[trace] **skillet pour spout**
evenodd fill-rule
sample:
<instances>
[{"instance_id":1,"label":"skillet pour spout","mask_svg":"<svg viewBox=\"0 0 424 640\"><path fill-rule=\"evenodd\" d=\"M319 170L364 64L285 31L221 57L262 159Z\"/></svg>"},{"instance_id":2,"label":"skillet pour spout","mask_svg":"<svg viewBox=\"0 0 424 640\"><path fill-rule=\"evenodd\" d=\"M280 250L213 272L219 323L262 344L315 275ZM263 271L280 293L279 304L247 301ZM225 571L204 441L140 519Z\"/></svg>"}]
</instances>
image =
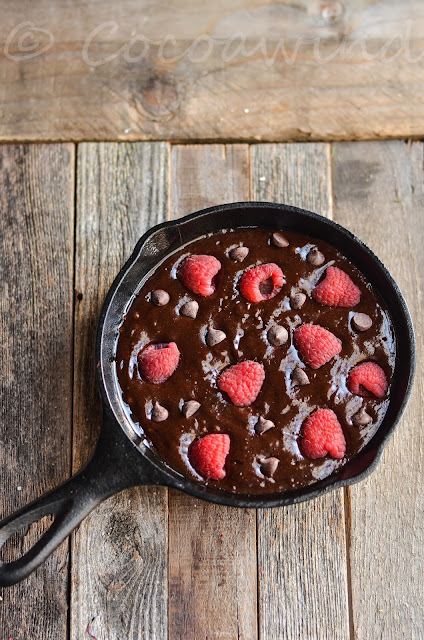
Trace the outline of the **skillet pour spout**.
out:
<instances>
[{"instance_id":1,"label":"skillet pour spout","mask_svg":"<svg viewBox=\"0 0 424 640\"><path fill-rule=\"evenodd\" d=\"M66 482L0 522L0 549L13 533L47 515L55 517L50 527L27 553L13 562L0 562L0 586L8 586L23 580L41 564L88 514L102 500L127 487L145 484L159 484L173 487L209 501L228 506L259 508L289 505L316 497L330 490L351 484L364 478L376 467L384 448L400 419L411 391L415 365L415 343L412 323L404 298L389 272L368 247L343 227L315 213L282 204L255 202L239 202L212 207L171 222L164 223L149 230L138 242L133 253L116 278L103 305L97 329L95 353L99 386L103 402L104 419L100 437L92 457L80 471ZM172 469L148 448L130 418L117 381L115 357L119 326L143 280L164 259L186 244L206 235L230 229L236 229L257 227L298 232L329 243L356 265L384 300L391 316L397 347L397 356L388 407L380 427L359 454L330 476L313 484L288 492L263 495L232 494L184 476Z\"/></svg>"}]
</instances>

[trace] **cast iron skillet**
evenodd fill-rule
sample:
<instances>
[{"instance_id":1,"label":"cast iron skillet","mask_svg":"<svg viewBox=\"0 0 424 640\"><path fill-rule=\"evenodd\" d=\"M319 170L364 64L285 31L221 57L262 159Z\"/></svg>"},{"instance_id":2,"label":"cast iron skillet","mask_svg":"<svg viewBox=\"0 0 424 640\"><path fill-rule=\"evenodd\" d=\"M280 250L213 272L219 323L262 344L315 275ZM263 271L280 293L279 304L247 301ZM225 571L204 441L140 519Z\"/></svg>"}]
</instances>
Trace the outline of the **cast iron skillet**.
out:
<instances>
[{"instance_id":1,"label":"cast iron skillet","mask_svg":"<svg viewBox=\"0 0 424 640\"><path fill-rule=\"evenodd\" d=\"M0 522L0 549L13 533L46 515L54 516L53 523L36 544L22 557L10 563L0 562L0 586L12 585L25 578L40 565L98 503L122 489L137 485L158 484L176 488L203 499L229 506L261 508L288 505L316 497L326 492L361 480L376 467L384 447L399 421L410 393L415 365L415 345L413 328L406 304L395 282L378 258L354 235L335 223L314 213L286 205L256 202L243 202L212 207L178 220L161 224L148 231L138 242L133 253L116 278L104 303L98 324L95 351L99 386L103 402L103 425L100 437L91 459L78 473L63 484ZM389 407L380 428L364 449L341 469L330 476L309 486L289 492L269 495L235 495L200 483L176 472L144 445L131 422L121 397L114 360L119 326L142 281L156 265L183 245L206 234L249 226L290 230L329 242L354 263L378 291L389 308L396 335L397 357Z\"/></svg>"}]
</instances>

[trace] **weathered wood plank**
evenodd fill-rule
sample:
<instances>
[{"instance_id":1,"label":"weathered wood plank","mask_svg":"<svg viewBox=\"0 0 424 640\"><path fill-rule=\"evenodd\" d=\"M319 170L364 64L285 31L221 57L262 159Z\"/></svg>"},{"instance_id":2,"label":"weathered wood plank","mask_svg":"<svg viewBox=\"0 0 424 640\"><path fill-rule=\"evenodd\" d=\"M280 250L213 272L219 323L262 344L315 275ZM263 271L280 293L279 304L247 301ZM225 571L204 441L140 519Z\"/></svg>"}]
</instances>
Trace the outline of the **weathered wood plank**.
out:
<instances>
[{"instance_id":1,"label":"weathered wood plank","mask_svg":"<svg viewBox=\"0 0 424 640\"><path fill-rule=\"evenodd\" d=\"M0 29L1 54L0 59L0 140L150 140L154 139L191 140L284 140L339 139L420 136L424 135L424 17L421 0L361 0L318 2L223 0L205 4L198 0L152 3L147 0L90 0L78 6L78 11L69 11L69 4L43 0L33 3L4 1Z\"/></svg>"},{"instance_id":2,"label":"weathered wood plank","mask_svg":"<svg viewBox=\"0 0 424 640\"><path fill-rule=\"evenodd\" d=\"M401 142L344 144L335 145L333 160L335 219L349 228L367 243L385 263L403 291L412 314L418 343L418 367L413 395L399 429L394 435L377 470L365 481L350 488L351 510L350 558L351 562L353 619L356 640L397 640L401 638L416 640L423 638L424 612L422 581L424 537L422 523L424 512L424 437L422 428L424 400L423 340L424 232L423 145L419 143L410 145Z\"/></svg>"},{"instance_id":3,"label":"weathered wood plank","mask_svg":"<svg viewBox=\"0 0 424 640\"><path fill-rule=\"evenodd\" d=\"M343 491L339 490L308 503L258 512L258 556L260 637L265 640L343 640L349 637L349 620L347 586L347 566ZM252 199L284 202L309 209L330 217L332 213L329 146L324 144L273 144L269 145L252 145L251 150L251 189Z\"/></svg>"},{"instance_id":4,"label":"weathered wood plank","mask_svg":"<svg viewBox=\"0 0 424 640\"><path fill-rule=\"evenodd\" d=\"M169 640L217 640L223 638L253 640L257 639L256 616L257 612L256 533L256 515L254 511L233 509L206 503L175 491L169 491ZM232 200L245 200L249 198L248 149L246 145L210 145L204 146L177 146L172 148L171 211L174 218L184 215L204 206Z\"/></svg>"},{"instance_id":5,"label":"weathered wood plank","mask_svg":"<svg viewBox=\"0 0 424 640\"><path fill-rule=\"evenodd\" d=\"M209 207L220 203L249 200L249 168L248 149L247 145L235 145L211 144L202 146L186 145L172 146L171 179L171 217L176 218L191 213L199 209Z\"/></svg>"},{"instance_id":6,"label":"weathered wood plank","mask_svg":"<svg viewBox=\"0 0 424 640\"><path fill-rule=\"evenodd\" d=\"M74 387L74 471L78 468L93 447L100 425L100 402L96 391L93 349L95 326L107 289L142 233L149 227L166 219L168 210L168 144L141 144L82 144L78 150L76 253L75 376ZM87 518L73 537L72 553L71 639L79 640L84 636L88 622L93 636L110 640L130 640L167 638L167 489L151 488L134 488L106 501Z\"/></svg>"},{"instance_id":7,"label":"weathered wood plank","mask_svg":"<svg viewBox=\"0 0 424 640\"><path fill-rule=\"evenodd\" d=\"M0 369L1 375L0 398L0 518L62 482L69 476L71 453L73 270L74 145L0 146ZM0 638L19 640L67 637L68 543L64 543L34 574L21 584L2 590L0 604ZM41 523L32 525L24 536L15 537L9 548L9 559L16 558L31 547L40 536L43 529Z\"/></svg>"}]
</instances>

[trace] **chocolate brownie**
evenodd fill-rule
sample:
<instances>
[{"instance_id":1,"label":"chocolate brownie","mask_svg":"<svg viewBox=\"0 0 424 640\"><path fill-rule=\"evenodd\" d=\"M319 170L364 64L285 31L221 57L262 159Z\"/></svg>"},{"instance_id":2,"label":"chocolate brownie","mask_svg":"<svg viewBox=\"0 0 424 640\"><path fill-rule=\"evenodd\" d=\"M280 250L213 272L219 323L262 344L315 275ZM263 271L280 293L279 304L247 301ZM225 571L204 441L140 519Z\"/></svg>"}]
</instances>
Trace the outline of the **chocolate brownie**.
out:
<instances>
[{"instance_id":1,"label":"chocolate brownie","mask_svg":"<svg viewBox=\"0 0 424 640\"><path fill-rule=\"evenodd\" d=\"M135 429L157 454L179 473L231 492L253 494L287 491L311 484L333 473L359 452L377 430L386 412L397 350L387 305L355 266L327 243L287 231L250 228L210 235L186 245L165 260L143 281L121 325L117 348L117 373L122 395Z\"/></svg>"}]
</instances>

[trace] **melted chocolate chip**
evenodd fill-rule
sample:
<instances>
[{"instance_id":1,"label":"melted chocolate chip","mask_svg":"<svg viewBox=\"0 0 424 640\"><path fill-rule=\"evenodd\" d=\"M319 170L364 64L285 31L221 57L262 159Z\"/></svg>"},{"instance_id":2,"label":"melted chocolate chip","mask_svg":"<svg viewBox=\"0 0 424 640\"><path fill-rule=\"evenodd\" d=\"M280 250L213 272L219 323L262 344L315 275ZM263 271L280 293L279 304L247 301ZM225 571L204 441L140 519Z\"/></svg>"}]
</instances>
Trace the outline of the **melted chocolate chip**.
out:
<instances>
[{"instance_id":1,"label":"melted chocolate chip","mask_svg":"<svg viewBox=\"0 0 424 640\"><path fill-rule=\"evenodd\" d=\"M190 400L186 402L185 402L182 409L182 414L183 412L184 417L189 418L191 417L197 412L201 405L200 403L194 400Z\"/></svg>"},{"instance_id":2,"label":"melted chocolate chip","mask_svg":"<svg viewBox=\"0 0 424 640\"><path fill-rule=\"evenodd\" d=\"M309 263L313 266L321 266L325 261L325 257L323 253L316 248L312 248L309 252L307 256L307 259Z\"/></svg>"},{"instance_id":3,"label":"melted chocolate chip","mask_svg":"<svg viewBox=\"0 0 424 640\"><path fill-rule=\"evenodd\" d=\"M295 293L290 296L290 302L292 309L296 309L297 310L302 308L306 300L306 294L305 294L301 292L297 292L299 293Z\"/></svg>"},{"instance_id":4,"label":"melted chocolate chip","mask_svg":"<svg viewBox=\"0 0 424 640\"><path fill-rule=\"evenodd\" d=\"M275 247L282 248L289 246L289 242L285 236L278 232L276 232L272 234L271 238L271 242Z\"/></svg>"},{"instance_id":5,"label":"melted chocolate chip","mask_svg":"<svg viewBox=\"0 0 424 640\"><path fill-rule=\"evenodd\" d=\"M298 367L293 371L292 378L292 383L296 386L304 386L309 384L310 383L309 379L307 375L303 369L299 367Z\"/></svg>"},{"instance_id":6,"label":"melted chocolate chip","mask_svg":"<svg viewBox=\"0 0 424 640\"><path fill-rule=\"evenodd\" d=\"M269 457L260 461L260 468L261 472L264 476L268 478L272 478L279 464L279 459L274 457Z\"/></svg>"},{"instance_id":7,"label":"melted chocolate chip","mask_svg":"<svg viewBox=\"0 0 424 640\"><path fill-rule=\"evenodd\" d=\"M242 262L247 256L249 254L249 250L247 247L241 246L243 247L238 247L234 248L229 252L229 256L234 260L238 262Z\"/></svg>"},{"instance_id":8,"label":"melted chocolate chip","mask_svg":"<svg viewBox=\"0 0 424 640\"><path fill-rule=\"evenodd\" d=\"M288 341L288 334L287 330L283 327L279 325L274 325L268 330L267 335L268 341L274 346L280 346L284 344Z\"/></svg>"},{"instance_id":9,"label":"melted chocolate chip","mask_svg":"<svg viewBox=\"0 0 424 640\"><path fill-rule=\"evenodd\" d=\"M206 342L209 347L212 347L222 342L226 338L226 334L223 331L212 328L208 330L206 338Z\"/></svg>"},{"instance_id":10,"label":"melted chocolate chip","mask_svg":"<svg viewBox=\"0 0 424 640\"><path fill-rule=\"evenodd\" d=\"M264 433L270 429L275 427L275 425L272 421L261 416L258 420L255 426L255 432L259 435L263 434Z\"/></svg>"},{"instance_id":11,"label":"melted chocolate chip","mask_svg":"<svg viewBox=\"0 0 424 640\"><path fill-rule=\"evenodd\" d=\"M372 324L372 320L370 316L364 313L355 313L352 319L352 325L356 330L361 332L366 331L371 328Z\"/></svg>"},{"instance_id":12,"label":"melted chocolate chip","mask_svg":"<svg viewBox=\"0 0 424 640\"><path fill-rule=\"evenodd\" d=\"M366 411L364 407L363 407L353 416L352 421L355 426L365 426L371 423L372 422L372 418Z\"/></svg>"},{"instance_id":13,"label":"melted chocolate chip","mask_svg":"<svg viewBox=\"0 0 424 640\"><path fill-rule=\"evenodd\" d=\"M163 306L167 305L170 299L169 295L165 290L161 289L157 289L151 292L151 301L154 305L159 306Z\"/></svg>"},{"instance_id":14,"label":"melted chocolate chip","mask_svg":"<svg viewBox=\"0 0 424 640\"><path fill-rule=\"evenodd\" d=\"M155 422L161 422L167 420L169 414L167 409L165 408L156 401L154 404L153 409L151 415L151 420Z\"/></svg>"},{"instance_id":15,"label":"melted chocolate chip","mask_svg":"<svg viewBox=\"0 0 424 640\"><path fill-rule=\"evenodd\" d=\"M199 304L195 301L190 301L186 303L180 308L180 314L186 317L192 318L196 318L199 308Z\"/></svg>"}]
</instances>

